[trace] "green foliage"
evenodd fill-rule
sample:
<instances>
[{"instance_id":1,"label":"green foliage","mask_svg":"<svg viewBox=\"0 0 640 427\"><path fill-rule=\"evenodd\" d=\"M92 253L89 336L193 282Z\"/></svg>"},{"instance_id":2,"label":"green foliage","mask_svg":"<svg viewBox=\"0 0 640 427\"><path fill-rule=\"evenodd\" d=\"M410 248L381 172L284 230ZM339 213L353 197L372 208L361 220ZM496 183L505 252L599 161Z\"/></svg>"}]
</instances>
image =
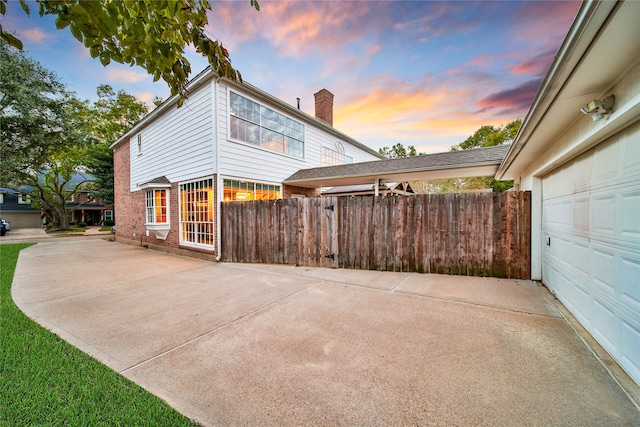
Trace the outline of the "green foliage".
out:
<instances>
[{"instance_id":1,"label":"green foliage","mask_svg":"<svg viewBox=\"0 0 640 427\"><path fill-rule=\"evenodd\" d=\"M432 180L426 181L424 185L425 192L436 193L455 193L479 191L490 189L495 192L503 192L513 187L513 181L499 181L490 175L485 177L456 178ZM511 142L517 134L522 123L520 118L509 123L505 126L496 127L489 125L482 126L471 136L461 143L451 148L451 151L455 151L496 146Z\"/></svg>"},{"instance_id":2,"label":"green foliage","mask_svg":"<svg viewBox=\"0 0 640 427\"><path fill-rule=\"evenodd\" d=\"M39 63L27 58L20 52L16 51L0 40L0 63L2 67L0 74L0 154L0 186L8 186L16 180L17 176L27 171L36 169L46 161L50 152L59 148L67 143L65 129L68 122L67 118L69 94L53 73L43 68Z\"/></svg>"},{"instance_id":3,"label":"green foliage","mask_svg":"<svg viewBox=\"0 0 640 427\"><path fill-rule=\"evenodd\" d=\"M173 95L180 95L179 106L186 95L186 88L191 67L184 54L184 47L191 44L208 60L214 70L221 76L242 81L241 74L231 66L228 52L219 41L210 39L203 30L208 23L207 11L212 9L207 0L158 0L118 1L37 0L40 16L54 15L56 28L63 29L68 27L73 36L88 48L91 56L98 59L105 67L113 61L143 67L156 81L162 78L169 86ZM22 42L0 28L0 38L16 48L22 49ZM0 0L0 14L6 15L6 0ZM20 0L24 12L29 16L30 10L25 0ZM259 7L257 0L251 0L251 5L258 11Z\"/></svg>"},{"instance_id":4,"label":"green foliage","mask_svg":"<svg viewBox=\"0 0 640 427\"><path fill-rule=\"evenodd\" d=\"M19 252L30 244L2 244L0 249L0 326L0 400L2 407L0 414L0 425L5 426L107 426L161 425L182 426L195 426L195 424L171 408L163 401L71 345L25 316L15 305L11 296L11 287Z\"/></svg>"},{"instance_id":5,"label":"green foliage","mask_svg":"<svg viewBox=\"0 0 640 427\"><path fill-rule=\"evenodd\" d=\"M391 147L383 147L379 149L379 153L390 159L410 157L421 155L425 153L418 153L415 146L409 145L407 149L400 142Z\"/></svg>"},{"instance_id":6,"label":"green foliage","mask_svg":"<svg viewBox=\"0 0 640 427\"><path fill-rule=\"evenodd\" d=\"M91 197L99 197L105 204L113 204L114 199L113 192L114 185L113 160L113 152L109 147L119 137L132 127L148 113L148 109L146 105L138 100L133 96L121 90L116 94L109 85L102 85L97 88L98 100L92 105L84 104L89 117L85 122L85 127L96 142L89 150L90 159L87 164L88 172L95 178L96 189L91 193Z\"/></svg>"},{"instance_id":7,"label":"green foliage","mask_svg":"<svg viewBox=\"0 0 640 427\"><path fill-rule=\"evenodd\" d=\"M44 209L51 222L63 229L69 228L67 205L83 191L91 189L93 185L87 176L81 174L82 166L87 163L88 153L87 149L77 146L73 146L67 149L51 154L48 160L39 173L26 173L21 179L22 185L28 185L34 188L31 194L32 206ZM84 177L78 182L71 182L74 177Z\"/></svg>"},{"instance_id":8,"label":"green foliage","mask_svg":"<svg viewBox=\"0 0 640 427\"><path fill-rule=\"evenodd\" d=\"M111 220L105 220L103 225L106 227L110 227L115 225L115 221Z\"/></svg>"},{"instance_id":9,"label":"green foliage","mask_svg":"<svg viewBox=\"0 0 640 427\"><path fill-rule=\"evenodd\" d=\"M461 143L452 147L452 151L465 150L469 149L495 146L504 144L513 140L515 137L521 125L521 120L517 119L509 123L505 126L495 127L491 125L486 125L477 130L474 134Z\"/></svg>"}]
</instances>

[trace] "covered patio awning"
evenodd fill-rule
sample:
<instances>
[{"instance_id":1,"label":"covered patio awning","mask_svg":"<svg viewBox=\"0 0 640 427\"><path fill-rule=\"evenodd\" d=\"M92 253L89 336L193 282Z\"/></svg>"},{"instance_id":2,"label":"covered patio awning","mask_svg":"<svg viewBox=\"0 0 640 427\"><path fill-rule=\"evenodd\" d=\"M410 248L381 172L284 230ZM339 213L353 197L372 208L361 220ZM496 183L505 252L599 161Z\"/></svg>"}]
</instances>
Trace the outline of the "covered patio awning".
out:
<instances>
[{"instance_id":1,"label":"covered patio awning","mask_svg":"<svg viewBox=\"0 0 640 427\"><path fill-rule=\"evenodd\" d=\"M308 188L328 187L375 183L381 181L388 182L470 177L477 176L493 176L510 148L508 144L498 146L468 150L448 152L396 159L382 160L300 170L283 181L284 184Z\"/></svg>"}]
</instances>

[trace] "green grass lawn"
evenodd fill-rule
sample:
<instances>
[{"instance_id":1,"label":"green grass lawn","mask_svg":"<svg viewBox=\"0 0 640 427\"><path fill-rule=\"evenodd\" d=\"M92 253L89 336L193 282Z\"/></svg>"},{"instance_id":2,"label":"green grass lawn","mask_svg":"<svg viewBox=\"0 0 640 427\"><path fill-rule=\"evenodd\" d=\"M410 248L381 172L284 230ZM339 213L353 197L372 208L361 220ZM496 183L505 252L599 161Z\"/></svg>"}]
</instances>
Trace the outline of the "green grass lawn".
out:
<instances>
[{"instance_id":1,"label":"green grass lawn","mask_svg":"<svg viewBox=\"0 0 640 427\"><path fill-rule=\"evenodd\" d=\"M171 408L166 403L37 324L22 313L13 303L10 290L19 251L31 245L27 244L0 244L0 426L192 426L197 425Z\"/></svg>"}]
</instances>

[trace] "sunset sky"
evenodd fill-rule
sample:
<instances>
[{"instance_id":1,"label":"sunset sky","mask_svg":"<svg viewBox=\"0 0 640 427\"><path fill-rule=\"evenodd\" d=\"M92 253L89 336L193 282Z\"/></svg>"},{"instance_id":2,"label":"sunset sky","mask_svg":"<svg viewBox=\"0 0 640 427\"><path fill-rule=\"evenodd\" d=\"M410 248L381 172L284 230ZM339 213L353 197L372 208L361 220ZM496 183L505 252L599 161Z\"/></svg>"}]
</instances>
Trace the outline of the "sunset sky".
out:
<instances>
[{"instance_id":1,"label":"sunset sky","mask_svg":"<svg viewBox=\"0 0 640 427\"><path fill-rule=\"evenodd\" d=\"M500 125L525 116L533 98L580 6L580 1L497 1L477 2L455 1L260 1L260 12L253 9L248 0L238 1L211 1L208 34L220 40L230 52L232 63L242 74L245 81L293 105L299 96L303 111L314 115L313 94L324 87L334 94L334 127L375 149L395 144L414 145L420 151L430 153L450 150L451 146L463 141L482 125ZM97 85L108 84L117 90L122 89L149 103L156 96L167 98L170 91L163 81L154 83L145 70L113 63L105 68L66 30L56 30L53 17L39 18L35 5L29 18L23 13L17 0L10 0L2 25L5 30L14 31L24 42L26 55L40 62L81 98L94 100ZM193 51L188 55L195 75L206 67L206 61Z\"/></svg>"}]
</instances>

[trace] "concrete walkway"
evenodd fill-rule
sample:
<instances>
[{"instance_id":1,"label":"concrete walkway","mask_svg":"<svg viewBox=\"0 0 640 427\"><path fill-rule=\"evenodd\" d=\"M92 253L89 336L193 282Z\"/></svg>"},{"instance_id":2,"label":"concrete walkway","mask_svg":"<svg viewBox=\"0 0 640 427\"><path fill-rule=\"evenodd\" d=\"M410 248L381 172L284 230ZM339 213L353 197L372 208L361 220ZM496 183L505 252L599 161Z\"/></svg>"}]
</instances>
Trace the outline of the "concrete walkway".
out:
<instances>
[{"instance_id":1,"label":"concrete walkway","mask_svg":"<svg viewBox=\"0 0 640 427\"><path fill-rule=\"evenodd\" d=\"M185 415L206 426L223 425L410 425L609 426L640 425L639 408L574 330L541 287L530 281L263 265L219 264L175 256L97 239L69 240L53 239L22 251L13 283L13 298L24 312L65 339L162 398Z\"/></svg>"}]
</instances>

